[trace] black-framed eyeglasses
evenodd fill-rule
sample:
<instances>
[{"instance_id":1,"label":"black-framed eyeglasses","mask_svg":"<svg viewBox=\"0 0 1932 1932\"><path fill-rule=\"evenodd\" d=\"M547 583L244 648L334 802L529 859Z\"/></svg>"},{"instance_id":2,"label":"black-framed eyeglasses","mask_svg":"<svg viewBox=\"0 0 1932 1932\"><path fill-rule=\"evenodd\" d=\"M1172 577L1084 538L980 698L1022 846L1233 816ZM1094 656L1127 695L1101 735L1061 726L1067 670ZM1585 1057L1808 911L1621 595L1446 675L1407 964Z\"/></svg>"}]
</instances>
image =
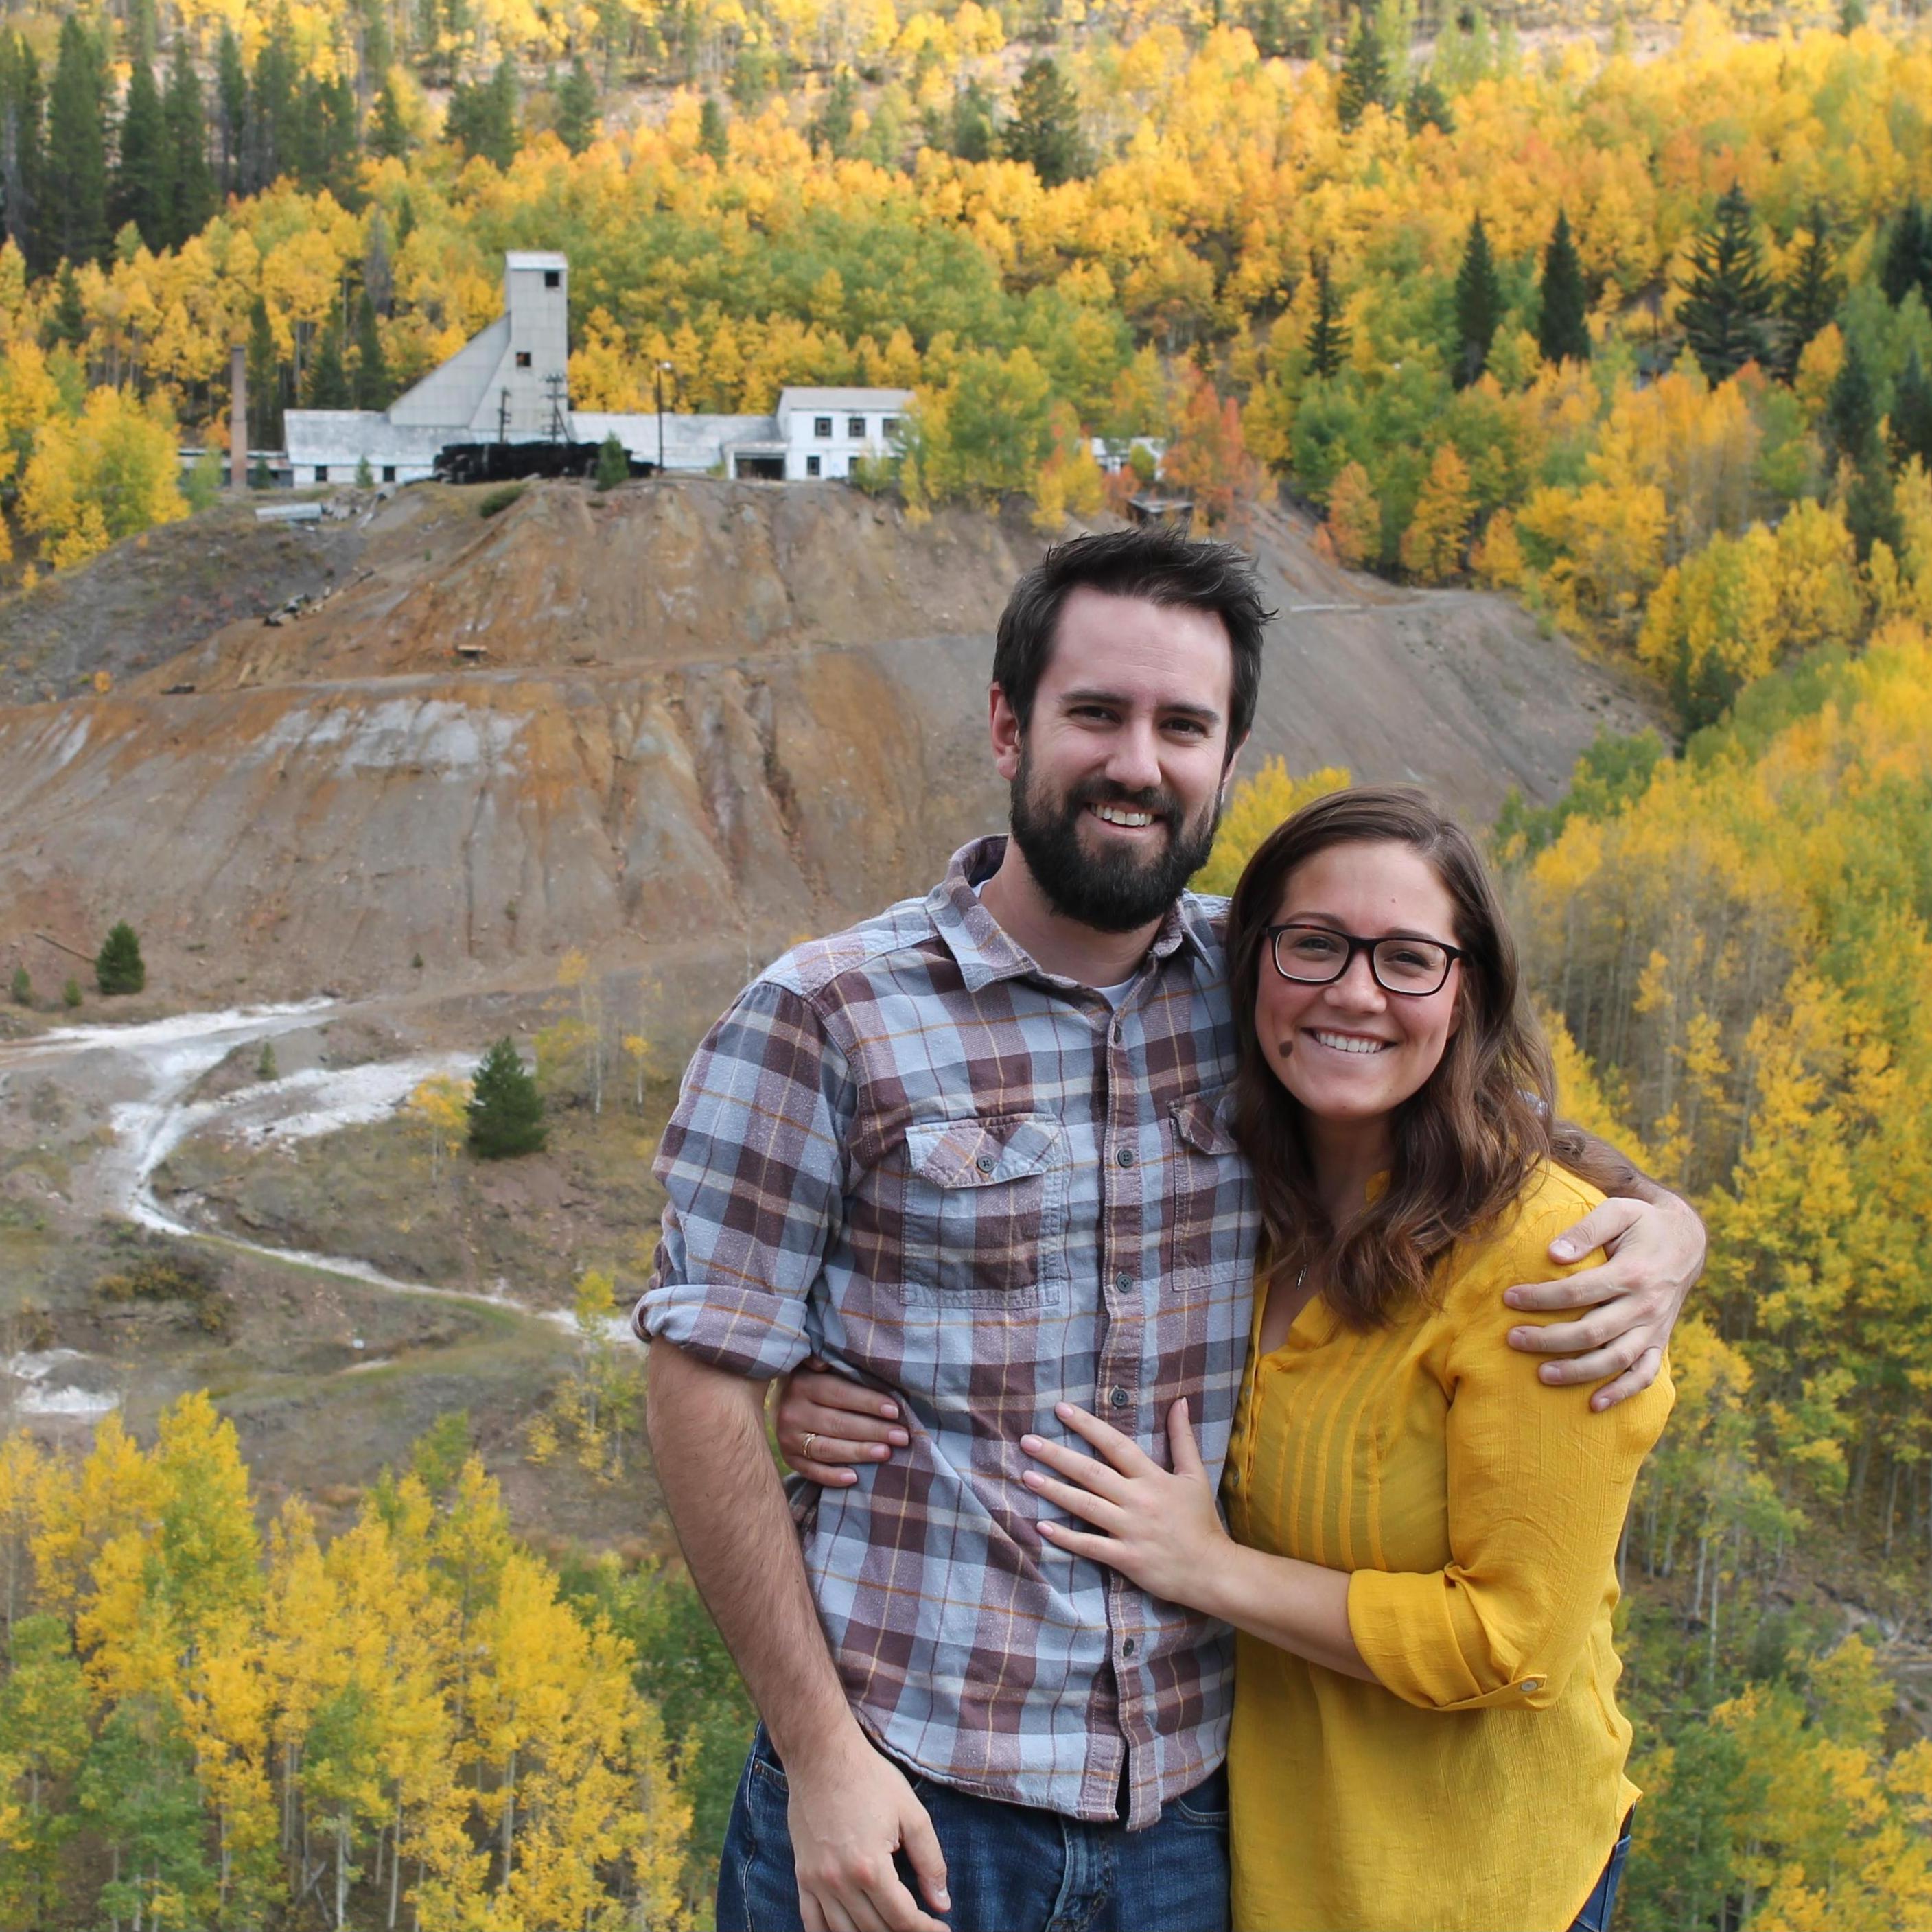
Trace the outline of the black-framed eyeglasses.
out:
<instances>
[{"instance_id":1,"label":"black-framed eyeglasses","mask_svg":"<svg viewBox=\"0 0 1932 1932\"><path fill-rule=\"evenodd\" d=\"M1443 942L1407 937L1360 938L1324 926L1290 922L1267 928L1274 970L1285 980L1299 983L1320 985L1333 983L1345 976L1358 952L1366 952L1375 982L1386 992L1404 997L1425 997L1438 992L1445 983L1453 963L1465 956L1462 950Z\"/></svg>"}]
</instances>

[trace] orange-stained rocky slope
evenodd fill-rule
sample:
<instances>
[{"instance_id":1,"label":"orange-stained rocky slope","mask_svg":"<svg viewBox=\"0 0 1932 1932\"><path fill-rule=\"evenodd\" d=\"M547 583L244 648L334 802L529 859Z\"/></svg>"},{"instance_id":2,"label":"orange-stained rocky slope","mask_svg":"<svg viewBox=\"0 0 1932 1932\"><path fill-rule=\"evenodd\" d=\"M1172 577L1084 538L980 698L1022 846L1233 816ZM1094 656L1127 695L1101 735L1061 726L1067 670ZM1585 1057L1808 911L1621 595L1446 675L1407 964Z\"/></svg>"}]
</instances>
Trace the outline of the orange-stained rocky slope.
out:
<instances>
[{"instance_id":1,"label":"orange-stained rocky slope","mask_svg":"<svg viewBox=\"0 0 1932 1932\"><path fill-rule=\"evenodd\" d=\"M423 487L383 501L344 497L342 520L269 534L234 508L160 531L0 606L0 692L21 702L0 705L0 952L34 929L89 950L113 918L134 921L157 974L213 999L396 987L422 965L436 980L533 984L572 946L611 963L688 961L722 985L790 938L850 918L928 881L956 843L1000 821L1003 799L982 748L992 631L1009 585L1044 548L1023 518L947 511L922 526L842 485L638 483L601 496L572 484L536 486L497 516L478 515L482 493ZM1276 604L1252 757L1346 764L1364 777L1418 778L1480 818L1514 785L1547 799L1600 723L1633 729L1643 714L1610 678L1499 599L1450 592L1412 596L1323 565L1298 522L1268 512L1250 532Z\"/></svg>"}]
</instances>

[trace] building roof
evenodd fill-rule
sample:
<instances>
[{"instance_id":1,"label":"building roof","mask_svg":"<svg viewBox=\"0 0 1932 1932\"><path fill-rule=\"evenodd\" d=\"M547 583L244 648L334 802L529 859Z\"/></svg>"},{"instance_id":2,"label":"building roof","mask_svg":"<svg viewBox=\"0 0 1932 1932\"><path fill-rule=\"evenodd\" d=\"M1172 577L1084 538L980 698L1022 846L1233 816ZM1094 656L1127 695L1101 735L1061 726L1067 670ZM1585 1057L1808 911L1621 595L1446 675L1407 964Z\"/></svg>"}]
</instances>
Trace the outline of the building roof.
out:
<instances>
[{"instance_id":1,"label":"building roof","mask_svg":"<svg viewBox=\"0 0 1932 1932\"><path fill-rule=\"evenodd\" d=\"M470 424L489 392L511 342L511 322L507 314L490 322L451 358L392 401L388 413L392 422L400 424L434 424L449 430Z\"/></svg>"},{"instance_id":2,"label":"building roof","mask_svg":"<svg viewBox=\"0 0 1932 1932\"><path fill-rule=\"evenodd\" d=\"M568 268L568 256L562 252L541 250L512 250L505 252L506 269L554 268Z\"/></svg>"},{"instance_id":3,"label":"building roof","mask_svg":"<svg viewBox=\"0 0 1932 1932\"><path fill-rule=\"evenodd\" d=\"M394 463L430 464L444 444L464 440L464 433L444 424L399 424L381 412L289 410L284 414L285 444L289 459L296 465L352 465L365 458L374 466Z\"/></svg>"},{"instance_id":4,"label":"building roof","mask_svg":"<svg viewBox=\"0 0 1932 1932\"><path fill-rule=\"evenodd\" d=\"M703 454L706 465L718 460L724 449L749 442L770 441L778 450L776 419L769 416L721 414L680 415L667 410L662 418L664 458L668 466L679 465L680 459ZM644 461L656 460L658 418L655 412L616 413L572 411L573 434L578 441L601 442L607 436L615 434L631 454Z\"/></svg>"},{"instance_id":5,"label":"building roof","mask_svg":"<svg viewBox=\"0 0 1932 1932\"><path fill-rule=\"evenodd\" d=\"M782 391L776 412L781 418L794 411L812 410L895 412L904 409L911 401L914 392L906 388L787 387Z\"/></svg>"}]
</instances>

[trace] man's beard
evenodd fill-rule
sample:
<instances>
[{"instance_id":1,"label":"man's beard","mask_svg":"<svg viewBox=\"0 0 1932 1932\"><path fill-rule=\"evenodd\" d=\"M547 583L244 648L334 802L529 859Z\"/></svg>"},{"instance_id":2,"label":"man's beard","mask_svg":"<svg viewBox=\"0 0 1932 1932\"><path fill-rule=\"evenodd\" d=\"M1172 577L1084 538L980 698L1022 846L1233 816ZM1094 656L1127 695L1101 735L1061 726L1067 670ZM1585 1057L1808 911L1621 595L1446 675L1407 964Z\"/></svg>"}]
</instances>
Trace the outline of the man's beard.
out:
<instances>
[{"instance_id":1,"label":"man's beard","mask_svg":"<svg viewBox=\"0 0 1932 1932\"><path fill-rule=\"evenodd\" d=\"M1030 759L1023 747L1019 767L1010 785L1010 832L1034 880L1055 914L1104 932L1124 934L1162 920L1210 853L1221 813L1219 791L1190 825L1184 818L1182 804L1172 792L1155 788L1130 792L1097 776L1081 782L1060 802L1035 795ZM1165 844L1145 855L1125 845L1096 856L1082 846L1079 830L1089 806L1102 802L1151 813L1168 828Z\"/></svg>"}]
</instances>

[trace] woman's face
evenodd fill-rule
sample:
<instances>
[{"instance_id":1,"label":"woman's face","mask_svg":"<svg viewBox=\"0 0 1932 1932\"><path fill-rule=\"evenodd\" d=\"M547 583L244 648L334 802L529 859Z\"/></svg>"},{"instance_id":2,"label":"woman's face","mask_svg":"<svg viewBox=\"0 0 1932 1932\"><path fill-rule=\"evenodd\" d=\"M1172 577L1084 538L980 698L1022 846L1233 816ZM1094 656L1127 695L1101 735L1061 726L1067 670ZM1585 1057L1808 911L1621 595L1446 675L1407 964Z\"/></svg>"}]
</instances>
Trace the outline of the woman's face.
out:
<instances>
[{"instance_id":1,"label":"woman's face","mask_svg":"<svg viewBox=\"0 0 1932 1932\"><path fill-rule=\"evenodd\" d=\"M1357 951L1340 979L1322 986L1284 980L1265 951L1260 962L1255 1018L1258 1046L1278 1079L1315 1118L1363 1123L1388 1114L1419 1090L1436 1069L1457 1024L1461 962L1453 962L1441 990L1421 997L1388 993L1376 982L1366 950ZM1272 923L1299 922L1364 938L1409 938L1460 944L1451 898L1429 861L1406 844L1375 842L1330 846L1304 862L1288 878Z\"/></svg>"}]
</instances>

